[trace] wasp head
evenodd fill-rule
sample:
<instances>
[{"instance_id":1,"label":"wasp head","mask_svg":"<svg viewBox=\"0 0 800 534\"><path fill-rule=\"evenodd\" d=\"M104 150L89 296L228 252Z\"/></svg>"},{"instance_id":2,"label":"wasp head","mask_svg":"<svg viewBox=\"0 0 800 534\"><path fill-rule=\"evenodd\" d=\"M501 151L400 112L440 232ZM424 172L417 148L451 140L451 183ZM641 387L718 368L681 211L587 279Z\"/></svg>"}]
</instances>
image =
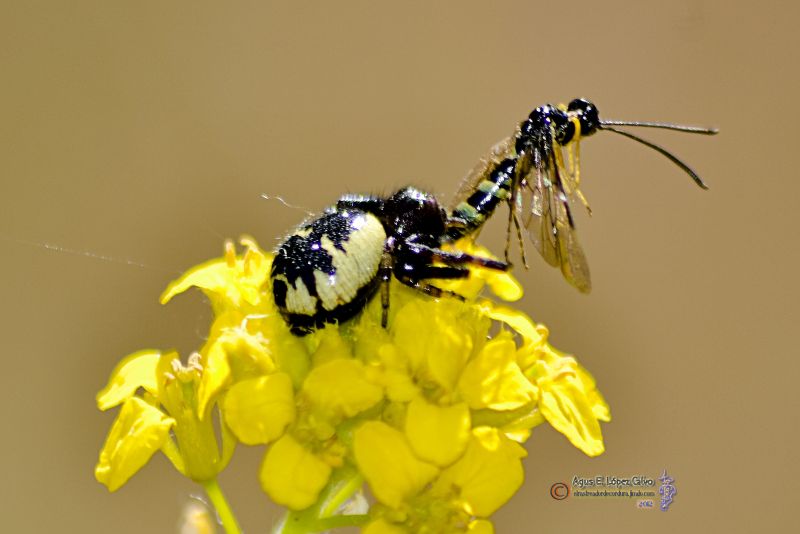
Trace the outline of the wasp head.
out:
<instances>
[{"instance_id":1,"label":"wasp head","mask_svg":"<svg viewBox=\"0 0 800 534\"><path fill-rule=\"evenodd\" d=\"M578 98L571 101L567 107L567 114L578 118L580 125L580 135L583 137L591 135L596 132L600 124L597 107L590 101L582 98Z\"/></svg>"}]
</instances>

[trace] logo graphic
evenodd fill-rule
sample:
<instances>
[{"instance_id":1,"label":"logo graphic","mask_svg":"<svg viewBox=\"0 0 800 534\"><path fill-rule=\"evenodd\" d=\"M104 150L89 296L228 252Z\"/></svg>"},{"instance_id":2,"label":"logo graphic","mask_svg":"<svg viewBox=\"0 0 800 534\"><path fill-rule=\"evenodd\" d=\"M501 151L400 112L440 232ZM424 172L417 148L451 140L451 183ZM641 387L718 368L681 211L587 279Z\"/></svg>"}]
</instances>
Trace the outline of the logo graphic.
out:
<instances>
[{"instance_id":1,"label":"logo graphic","mask_svg":"<svg viewBox=\"0 0 800 534\"><path fill-rule=\"evenodd\" d=\"M570 487L565 483L561 482L557 482L552 485L550 489L550 494L553 499L558 500L563 500L567 498L570 494Z\"/></svg>"},{"instance_id":2,"label":"logo graphic","mask_svg":"<svg viewBox=\"0 0 800 534\"><path fill-rule=\"evenodd\" d=\"M667 474L666 470L664 470L662 476L658 479L661 483L659 490L661 497L660 510L666 512L672 503L677 492L677 490L674 484L674 479ZM552 487L551 489L551 495L552 493Z\"/></svg>"}]
</instances>

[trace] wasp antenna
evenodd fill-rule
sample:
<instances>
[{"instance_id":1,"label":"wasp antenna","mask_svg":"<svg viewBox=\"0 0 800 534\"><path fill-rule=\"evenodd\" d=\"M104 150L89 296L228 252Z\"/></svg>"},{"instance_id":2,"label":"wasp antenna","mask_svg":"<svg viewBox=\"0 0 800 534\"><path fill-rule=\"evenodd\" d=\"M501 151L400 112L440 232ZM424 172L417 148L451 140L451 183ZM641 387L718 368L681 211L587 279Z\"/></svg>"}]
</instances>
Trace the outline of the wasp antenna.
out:
<instances>
[{"instance_id":1,"label":"wasp antenna","mask_svg":"<svg viewBox=\"0 0 800 534\"><path fill-rule=\"evenodd\" d=\"M665 156L682 169L692 178L697 185L703 189L707 190L708 188L696 172L680 159L662 147L626 131L606 126L604 122L603 130L611 131L632 139L653 149Z\"/></svg>"},{"instance_id":2,"label":"wasp antenna","mask_svg":"<svg viewBox=\"0 0 800 534\"><path fill-rule=\"evenodd\" d=\"M600 123L601 128L609 126L619 126L642 127L656 128L691 133L695 133L705 135L715 135L720 131L716 128L711 128L656 122L629 121L607 120L602 120Z\"/></svg>"}]
</instances>

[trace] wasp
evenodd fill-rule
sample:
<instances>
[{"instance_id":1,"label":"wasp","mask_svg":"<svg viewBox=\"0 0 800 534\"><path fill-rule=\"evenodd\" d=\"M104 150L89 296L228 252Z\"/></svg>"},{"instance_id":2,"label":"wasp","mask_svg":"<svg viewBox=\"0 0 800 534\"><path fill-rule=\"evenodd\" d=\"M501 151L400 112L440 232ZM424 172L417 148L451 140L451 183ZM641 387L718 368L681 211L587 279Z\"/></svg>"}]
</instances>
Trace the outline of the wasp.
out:
<instances>
[{"instance_id":1,"label":"wasp","mask_svg":"<svg viewBox=\"0 0 800 534\"><path fill-rule=\"evenodd\" d=\"M581 292L588 293L591 289L590 272L586 258L575 232L575 224L570 205L578 199L591 214L590 206L580 189L580 140L601 131L613 132L634 140L661 153L690 176L701 189L708 188L697 173L679 158L664 148L618 127L635 127L656 128L696 134L711 135L718 133L718 129L656 122L606 120L600 119L597 107L589 100L578 98L565 105L545 105L535 108L517 128L514 134L496 144L465 177L450 210L447 233L449 239L453 240L476 234L502 201L509 205L505 258L508 263L513 225L516 231L523 263L527 266L522 235L522 227L537 250L547 263L560 269L565 279Z\"/></svg>"}]
</instances>

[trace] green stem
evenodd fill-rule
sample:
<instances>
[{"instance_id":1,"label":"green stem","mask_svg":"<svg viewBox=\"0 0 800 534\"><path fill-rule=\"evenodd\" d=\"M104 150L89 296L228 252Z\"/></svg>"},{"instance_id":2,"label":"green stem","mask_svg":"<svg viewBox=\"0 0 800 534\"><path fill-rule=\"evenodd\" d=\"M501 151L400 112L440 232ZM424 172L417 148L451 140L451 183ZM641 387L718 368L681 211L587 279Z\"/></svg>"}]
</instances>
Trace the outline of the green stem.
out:
<instances>
[{"instance_id":1,"label":"green stem","mask_svg":"<svg viewBox=\"0 0 800 534\"><path fill-rule=\"evenodd\" d=\"M333 472L327 485L320 495L316 503L308 508L298 511L288 511L282 523L272 534L310 534L348 526L362 526L369 521L369 515L332 515L363 485L363 479L355 468L346 465Z\"/></svg>"},{"instance_id":2,"label":"green stem","mask_svg":"<svg viewBox=\"0 0 800 534\"><path fill-rule=\"evenodd\" d=\"M370 516L367 514L354 514L350 515L340 515L324 518L317 520L316 524L320 531L325 531L337 528L350 527L358 527L366 525L370 521Z\"/></svg>"},{"instance_id":3,"label":"green stem","mask_svg":"<svg viewBox=\"0 0 800 534\"><path fill-rule=\"evenodd\" d=\"M227 534L240 534L241 532L239 525L215 477L214 479L202 482L203 487L212 503Z\"/></svg>"},{"instance_id":4,"label":"green stem","mask_svg":"<svg viewBox=\"0 0 800 534\"><path fill-rule=\"evenodd\" d=\"M364 479L353 466L345 465L334 471L332 475L327 488L320 499L321 503L319 517L324 518L330 517L363 486Z\"/></svg>"}]
</instances>

